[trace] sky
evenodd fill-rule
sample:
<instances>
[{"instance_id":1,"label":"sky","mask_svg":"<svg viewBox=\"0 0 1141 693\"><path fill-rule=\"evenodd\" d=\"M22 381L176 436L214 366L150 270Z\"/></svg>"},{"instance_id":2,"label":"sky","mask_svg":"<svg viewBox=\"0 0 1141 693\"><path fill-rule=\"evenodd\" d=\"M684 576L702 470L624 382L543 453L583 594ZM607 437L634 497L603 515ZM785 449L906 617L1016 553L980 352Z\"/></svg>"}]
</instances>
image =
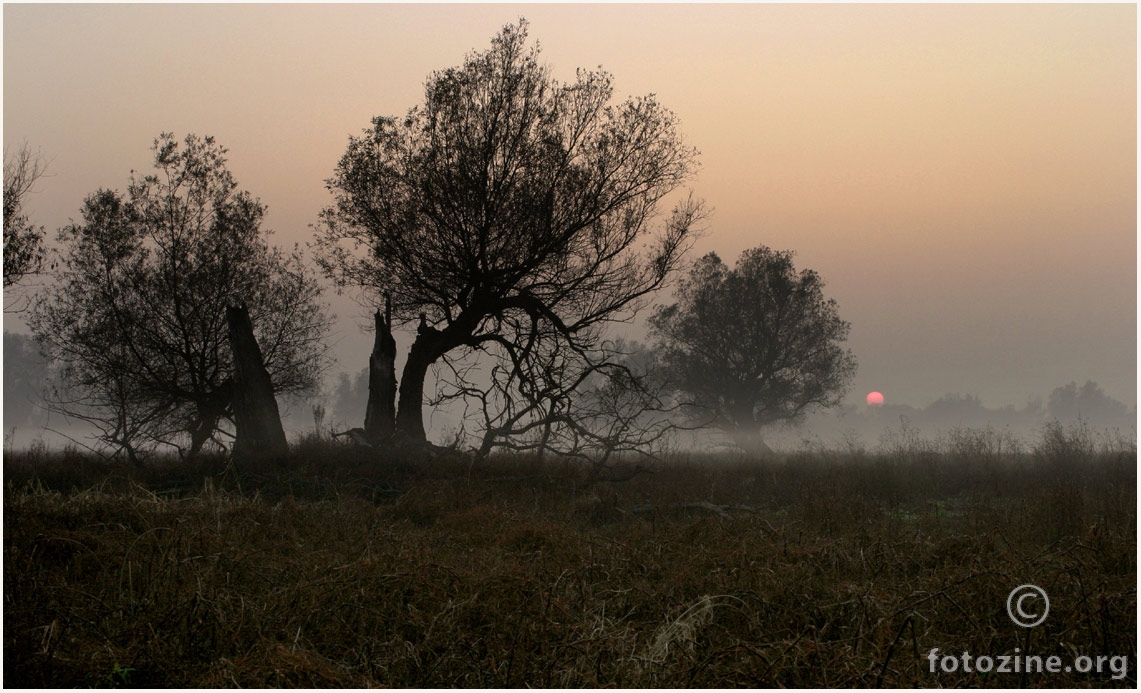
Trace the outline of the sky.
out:
<instances>
[{"instance_id":1,"label":"sky","mask_svg":"<svg viewBox=\"0 0 1141 693\"><path fill-rule=\"evenodd\" d=\"M1135 5L475 5L3 5L3 139L6 152L25 142L51 163L26 208L50 232L78 217L83 198L100 187L125 190L130 171L149 169L151 141L161 132L210 134L229 149L229 167L241 186L269 206L265 224L282 246L308 242L319 211L332 200L324 186L349 140L378 115L400 115L421 102L429 73L461 64L466 53L486 50L499 28L524 16L556 78L569 82L579 66L612 72L618 98L652 93L677 115L687 142L701 151L701 168L689 187L714 210L693 257L715 250L727 263L758 244L796 252L797 267L817 270L852 328L848 344L860 366L846 401L854 405L875 389L893 403L923 406L948 393L977 395L987 407L1020 406L1070 381L1096 380L1108 395L1136 407L1137 359L1137 11ZM366 366L371 343L364 311L348 297L332 298L339 320L331 337L339 370L355 372ZM5 330L26 331L18 316L4 315ZM397 335L402 353L412 339Z\"/></svg>"}]
</instances>

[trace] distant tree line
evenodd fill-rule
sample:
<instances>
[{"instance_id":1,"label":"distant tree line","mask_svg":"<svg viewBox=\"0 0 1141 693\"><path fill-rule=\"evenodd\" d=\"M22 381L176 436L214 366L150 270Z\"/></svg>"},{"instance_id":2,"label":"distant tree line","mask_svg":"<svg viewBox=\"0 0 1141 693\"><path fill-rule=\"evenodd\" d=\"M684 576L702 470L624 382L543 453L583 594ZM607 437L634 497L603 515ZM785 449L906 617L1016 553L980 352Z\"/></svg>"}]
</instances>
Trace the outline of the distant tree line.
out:
<instances>
[{"instance_id":1,"label":"distant tree line","mask_svg":"<svg viewBox=\"0 0 1141 693\"><path fill-rule=\"evenodd\" d=\"M986 406L979 396L954 393L947 394L924 406L890 403L874 409L861 404L841 406L828 411L819 411L807 420L812 432L804 434L821 442L830 438L834 441L873 443L887 435L904 432L930 440L958 431L987 429L1024 441L1037 440L1049 425L1087 427L1090 432L1123 440L1136 439L1136 410L1106 394L1097 383L1088 380L1082 385L1072 383L1054 388L1046 397L1034 396L1022 405ZM781 438L787 444L798 435L795 431L781 431Z\"/></svg>"}]
</instances>

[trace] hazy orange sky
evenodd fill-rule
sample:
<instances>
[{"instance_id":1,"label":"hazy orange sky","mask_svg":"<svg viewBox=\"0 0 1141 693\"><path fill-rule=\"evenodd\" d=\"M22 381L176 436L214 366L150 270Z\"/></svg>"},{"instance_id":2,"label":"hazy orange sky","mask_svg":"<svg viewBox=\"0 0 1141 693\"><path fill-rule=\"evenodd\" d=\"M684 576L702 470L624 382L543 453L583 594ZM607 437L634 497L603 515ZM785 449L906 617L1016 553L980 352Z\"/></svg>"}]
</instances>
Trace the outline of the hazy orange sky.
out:
<instances>
[{"instance_id":1,"label":"hazy orange sky","mask_svg":"<svg viewBox=\"0 0 1141 693\"><path fill-rule=\"evenodd\" d=\"M1096 380L1109 395L1135 407L1137 346L1136 6L1124 5L4 5L4 148L26 142L50 159L50 173L27 204L32 218L52 231L77 216L83 197L101 186L125 190L130 169L148 169L150 142L161 132L212 134L230 150L229 166L241 185L269 206L267 224L278 243L306 242L319 210L330 201L324 186L346 144L375 115L399 115L420 102L429 72L458 65L469 50L484 50L500 27L524 15L556 77L572 80L576 67L602 67L613 73L619 96L653 93L678 115L687 140L702 152L700 174L691 187L716 210L697 252L717 251L729 263L745 248L761 245L797 251L798 266L819 270L852 329L850 345L860 365L848 402L862 402L866 391L881 390L890 402L922 406L947 393L979 395L986 406L1020 405L1071 381ZM359 331L361 309L338 299L337 369L355 372L366 365L371 338ZM6 329L24 329L6 314Z\"/></svg>"}]
</instances>

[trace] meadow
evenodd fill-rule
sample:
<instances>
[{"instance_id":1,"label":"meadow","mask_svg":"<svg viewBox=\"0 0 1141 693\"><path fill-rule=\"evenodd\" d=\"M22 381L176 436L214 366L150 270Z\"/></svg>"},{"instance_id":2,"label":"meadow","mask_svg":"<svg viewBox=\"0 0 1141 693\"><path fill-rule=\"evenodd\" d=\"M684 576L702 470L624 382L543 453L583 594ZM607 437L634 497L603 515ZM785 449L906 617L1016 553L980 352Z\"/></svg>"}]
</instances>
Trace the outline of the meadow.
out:
<instances>
[{"instance_id":1,"label":"meadow","mask_svg":"<svg viewBox=\"0 0 1141 693\"><path fill-rule=\"evenodd\" d=\"M74 451L10 451L4 458L4 685L11 687L806 687L1136 687L1136 444L1096 444L1079 430L1053 427L1024 449L1006 447L994 433L962 431L937 445L911 439L880 451L815 449L758 461L734 455L680 453L641 470L631 461L603 471L565 460L499 456L477 464L457 454L433 460L394 459L312 438L298 443L288 461L238 464L213 456L190 465L166 459L133 469ZM1058 657L1066 666L1082 657L1128 657L1128 671L997 672L933 667L931 649L958 657ZM1029 582L1050 595L1049 618L1033 629L1012 624L1005 605L1012 589Z\"/></svg>"}]
</instances>

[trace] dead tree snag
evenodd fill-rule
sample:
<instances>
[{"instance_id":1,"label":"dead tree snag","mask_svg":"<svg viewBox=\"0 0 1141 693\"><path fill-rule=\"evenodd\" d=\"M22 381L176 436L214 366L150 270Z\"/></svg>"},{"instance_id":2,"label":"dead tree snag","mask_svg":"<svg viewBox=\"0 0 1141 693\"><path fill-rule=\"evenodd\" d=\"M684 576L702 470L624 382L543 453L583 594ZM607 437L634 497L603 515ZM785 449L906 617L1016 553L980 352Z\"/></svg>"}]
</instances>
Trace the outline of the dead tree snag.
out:
<instances>
[{"instance_id":1,"label":"dead tree snag","mask_svg":"<svg viewBox=\"0 0 1141 693\"><path fill-rule=\"evenodd\" d=\"M384 316L378 310L375 314L375 334L374 347L369 360L369 396L367 404L364 426L365 437L374 444L390 437L395 431L396 401L396 388L395 363L397 348L392 332L391 299L386 295Z\"/></svg>"},{"instance_id":2,"label":"dead tree snag","mask_svg":"<svg viewBox=\"0 0 1141 693\"><path fill-rule=\"evenodd\" d=\"M272 383L254 334L248 310L245 306L227 307L227 319L233 359L233 407L236 431L236 437L233 450L234 456L282 456L288 453L288 446L282 425Z\"/></svg>"}]
</instances>

